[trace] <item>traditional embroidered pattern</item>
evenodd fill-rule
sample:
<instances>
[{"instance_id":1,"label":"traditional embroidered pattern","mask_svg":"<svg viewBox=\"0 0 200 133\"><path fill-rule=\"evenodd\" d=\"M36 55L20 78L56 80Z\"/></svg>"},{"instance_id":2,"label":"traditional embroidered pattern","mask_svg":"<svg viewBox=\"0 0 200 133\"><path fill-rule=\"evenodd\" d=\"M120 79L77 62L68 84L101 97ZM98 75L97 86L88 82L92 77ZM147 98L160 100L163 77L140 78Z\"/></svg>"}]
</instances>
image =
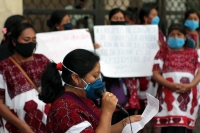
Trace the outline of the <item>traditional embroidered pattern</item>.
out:
<instances>
[{"instance_id":1,"label":"traditional embroidered pattern","mask_svg":"<svg viewBox=\"0 0 200 133\"><path fill-rule=\"evenodd\" d=\"M32 86L23 74L13 63L13 62L8 59L4 59L0 64L0 97L1 99L5 99L5 105L8 106L12 113L17 117L28 124L32 129L34 132L39 133L45 133L46 115L47 114L49 109L49 105L47 105L38 99L38 93ZM41 76L46 67L49 62L49 61L45 56L38 54L34 54L34 60L29 62L21 63L20 65L30 78L36 85L36 86L40 87L41 81L40 83L41 77ZM19 130L13 125L9 123L4 119L2 117L2 121L0 118L0 132L5 133L19 133Z\"/></svg>"},{"instance_id":2,"label":"traditional embroidered pattern","mask_svg":"<svg viewBox=\"0 0 200 133\"><path fill-rule=\"evenodd\" d=\"M169 88L163 87L159 88L157 94L157 98L159 99L160 103L160 107L159 112L154 119L154 122L155 126L159 127L168 126L181 126L186 127L190 129L194 129L198 108L198 100L199 94L197 89L197 85L188 91L184 93L180 93L172 92ZM198 60L198 55L196 51L192 49L188 48L184 48L184 50L182 51L170 51L166 48L158 51L157 55L156 55L154 63L153 70L160 70L162 74L163 77L170 82L176 83L189 84L193 79L195 75L195 73L200 66L200 64Z\"/></svg>"}]
</instances>

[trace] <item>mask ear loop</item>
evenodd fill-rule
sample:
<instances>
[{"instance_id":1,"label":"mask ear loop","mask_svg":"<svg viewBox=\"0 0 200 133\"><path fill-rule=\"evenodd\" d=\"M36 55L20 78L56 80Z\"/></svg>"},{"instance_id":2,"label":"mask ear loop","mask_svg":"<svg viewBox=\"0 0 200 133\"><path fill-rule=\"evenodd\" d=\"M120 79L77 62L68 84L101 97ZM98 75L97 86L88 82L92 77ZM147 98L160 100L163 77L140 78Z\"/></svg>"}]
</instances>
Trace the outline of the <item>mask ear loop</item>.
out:
<instances>
[{"instance_id":1,"label":"mask ear loop","mask_svg":"<svg viewBox=\"0 0 200 133\"><path fill-rule=\"evenodd\" d=\"M63 64L62 64L64 68L65 68L69 71L73 73L74 73L79 76L76 72L73 71L68 68ZM87 89L87 87L89 83L88 83L83 79L81 77L82 81L87 85L84 87L84 91L86 87ZM70 85L71 84L67 84L68 86L73 87L78 89L82 89L82 88Z\"/></svg>"}]
</instances>

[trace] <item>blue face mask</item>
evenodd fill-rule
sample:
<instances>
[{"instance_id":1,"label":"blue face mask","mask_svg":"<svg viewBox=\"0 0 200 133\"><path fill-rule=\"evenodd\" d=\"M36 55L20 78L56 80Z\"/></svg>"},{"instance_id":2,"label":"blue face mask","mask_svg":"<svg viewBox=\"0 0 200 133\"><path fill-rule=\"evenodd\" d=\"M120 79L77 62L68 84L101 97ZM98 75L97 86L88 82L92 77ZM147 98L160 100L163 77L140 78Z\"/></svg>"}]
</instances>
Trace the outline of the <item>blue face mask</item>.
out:
<instances>
[{"instance_id":1,"label":"blue face mask","mask_svg":"<svg viewBox=\"0 0 200 133\"><path fill-rule=\"evenodd\" d=\"M175 38L169 37L168 40L168 46L173 49L178 49L182 48L185 43L185 40L182 38Z\"/></svg>"},{"instance_id":2,"label":"blue face mask","mask_svg":"<svg viewBox=\"0 0 200 133\"><path fill-rule=\"evenodd\" d=\"M92 100L95 100L99 98L100 97L96 96L95 91L98 89L102 89L100 90L104 91L104 85L100 78L98 79L92 83L87 84L89 83L87 83L83 80L87 85L84 87L84 89L86 92L86 97Z\"/></svg>"},{"instance_id":3,"label":"blue face mask","mask_svg":"<svg viewBox=\"0 0 200 133\"><path fill-rule=\"evenodd\" d=\"M97 97L95 93L96 89L102 89L100 90L104 91L104 85L100 77L99 79L98 79L92 83L88 83L84 80L82 78L82 81L87 85L84 87L85 92L86 90L86 97L89 99L94 100L99 99L98 95ZM64 68L65 68L71 72L76 74L79 75L73 71L69 69L63 64ZM74 86L71 85L66 83L66 85L79 89L83 89L83 88L81 88Z\"/></svg>"},{"instance_id":4,"label":"blue face mask","mask_svg":"<svg viewBox=\"0 0 200 133\"><path fill-rule=\"evenodd\" d=\"M72 30L73 29L73 25L70 23L65 24L63 25L65 30Z\"/></svg>"},{"instance_id":5,"label":"blue face mask","mask_svg":"<svg viewBox=\"0 0 200 133\"><path fill-rule=\"evenodd\" d=\"M153 18L151 22L151 24L155 24L158 25L160 21L160 18L157 16Z\"/></svg>"},{"instance_id":6,"label":"blue face mask","mask_svg":"<svg viewBox=\"0 0 200 133\"><path fill-rule=\"evenodd\" d=\"M190 29L192 31L196 30L199 26L199 22L198 21L190 20L186 20L184 24L184 25Z\"/></svg>"}]
</instances>

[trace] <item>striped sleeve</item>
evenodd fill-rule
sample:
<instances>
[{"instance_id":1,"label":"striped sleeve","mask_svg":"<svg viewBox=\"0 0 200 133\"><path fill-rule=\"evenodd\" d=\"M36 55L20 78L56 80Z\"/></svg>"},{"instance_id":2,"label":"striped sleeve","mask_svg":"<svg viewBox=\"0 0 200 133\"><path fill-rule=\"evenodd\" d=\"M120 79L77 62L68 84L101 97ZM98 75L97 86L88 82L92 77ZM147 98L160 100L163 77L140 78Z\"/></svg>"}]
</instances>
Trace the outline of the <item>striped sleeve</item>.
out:
<instances>
[{"instance_id":1,"label":"striped sleeve","mask_svg":"<svg viewBox=\"0 0 200 133\"><path fill-rule=\"evenodd\" d=\"M68 129L69 130L64 133L80 133L78 132L83 133L94 133L94 131L91 125L88 121L84 121L80 123L76 125L75 125Z\"/></svg>"}]
</instances>

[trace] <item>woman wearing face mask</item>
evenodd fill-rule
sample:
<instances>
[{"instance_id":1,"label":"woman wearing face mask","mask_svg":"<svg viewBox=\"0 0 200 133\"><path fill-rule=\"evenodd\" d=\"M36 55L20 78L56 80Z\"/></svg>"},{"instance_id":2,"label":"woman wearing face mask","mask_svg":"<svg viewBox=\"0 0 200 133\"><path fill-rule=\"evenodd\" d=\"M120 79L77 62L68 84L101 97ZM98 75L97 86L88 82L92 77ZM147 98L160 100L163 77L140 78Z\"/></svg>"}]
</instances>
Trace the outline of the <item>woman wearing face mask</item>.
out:
<instances>
[{"instance_id":1,"label":"woman wearing face mask","mask_svg":"<svg viewBox=\"0 0 200 133\"><path fill-rule=\"evenodd\" d=\"M52 31L58 31L67 30L71 30L73 29L73 25L71 23L70 17L68 13L65 11L61 10L58 10L54 11L51 15L51 16L49 20L47 20L47 25L51 30Z\"/></svg>"},{"instance_id":2,"label":"woman wearing face mask","mask_svg":"<svg viewBox=\"0 0 200 133\"><path fill-rule=\"evenodd\" d=\"M140 10L139 14L140 24L146 25L149 24L158 25L160 21L160 18L158 17L158 13L156 8L150 4L149 6L149 4L145 4ZM164 47L167 46L166 40L164 35L162 31L159 28L159 38L158 42L160 46L160 47Z\"/></svg>"},{"instance_id":3,"label":"woman wearing face mask","mask_svg":"<svg viewBox=\"0 0 200 133\"><path fill-rule=\"evenodd\" d=\"M139 91L139 96L141 108L138 113L141 114L142 114L146 106L147 102L146 92L152 92L152 96L154 94L155 96L157 86L155 86L155 81L151 78L153 77L141 77L139 78L138 78L140 86ZM145 25L150 25L150 24L154 25L158 25L160 21L160 17L159 19L157 10L154 5L150 4L146 4L140 9L139 16L140 24ZM159 38L158 43L160 47L167 47L167 44L165 40L165 37L161 30L159 28L158 36L159 34ZM154 128L152 128L152 132L157 133L158 131L158 129ZM141 132L144 133L146 133L146 127L144 127Z\"/></svg>"},{"instance_id":4,"label":"woman wearing face mask","mask_svg":"<svg viewBox=\"0 0 200 133\"><path fill-rule=\"evenodd\" d=\"M10 49L14 51L14 54L8 58L0 62L0 115L3 119L0 119L0 133L15 133L13 132L21 133L45 133L46 118L47 118L46 114L48 113L49 105L47 105L38 99L39 88L41 84L40 78L49 61L44 55L40 54L34 54L36 47L36 34L34 28L28 23L22 23L13 28L8 38Z\"/></svg>"},{"instance_id":5,"label":"woman wearing face mask","mask_svg":"<svg viewBox=\"0 0 200 133\"><path fill-rule=\"evenodd\" d=\"M153 77L162 87L158 89L157 96L160 102L160 106L159 113L155 116L154 121L154 125L157 127L161 127L161 133L192 133L194 128L197 114L198 110L198 99L199 95L198 91L197 86L200 80L200 64L198 55L196 51L191 48L185 47L187 42L186 39L186 32L185 27L181 24L174 24L169 27L168 32L168 47L160 49L155 57L153 68Z\"/></svg>"},{"instance_id":6,"label":"woman wearing face mask","mask_svg":"<svg viewBox=\"0 0 200 133\"><path fill-rule=\"evenodd\" d=\"M140 108L138 96L138 81L134 78L113 78L103 77L103 81L105 82L105 86L106 90L112 92L118 99L119 100L118 103L124 107L128 112L131 115L135 114L136 109L138 109ZM109 14L109 24L112 25L125 25L125 18L124 13L121 9L117 8L113 9L112 9ZM115 124L122 120L122 119L126 117L126 115L122 112L118 110L114 110L116 111L113 114L112 120L112 124Z\"/></svg>"},{"instance_id":7,"label":"woman wearing face mask","mask_svg":"<svg viewBox=\"0 0 200 133\"><path fill-rule=\"evenodd\" d=\"M49 20L47 20L47 25L51 30L52 31L59 31L68 30L72 30L74 29L72 24L71 21L69 14L62 10L58 10L54 11L51 15L51 16ZM94 44L94 47L95 49L100 47L99 44Z\"/></svg>"},{"instance_id":8,"label":"woman wearing face mask","mask_svg":"<svg viewBox=\"0 0 200 133\"><path fill-rule=\"evenodd\" d=\"M2 29L3 37L0 47L0 61L4 60L5 59L14 54L13 51L9 51L8 44L10 42L6 42L8 41L8 37L10 33L12 28L21 23L27 23L28 21L24 16L18 15L13 15L9 17L8 17L5 22L4 24L4 28Z\"/></svg>"},{"instance_id":9,"label":"woman wearing face mask","mask_svg":"<svg viewBox=\"0 0 200 133\"><path fill-rule=\"evenodd\" d=\"M125 25L125 16L124 11L119 8L116 8L112 9L109 13L109 20L108 24L113 25Z\"/></svg>"},{"instance_id":10,"label":"woman wearing face mask","mask_svg":"<svg viewBox=\"0 0 200 133\"><path fill-rule=\"evenodd\" d=\"M49 111L46 129L46 132L61 133L59 132L74 133L80 132L85 133L120 133L125 125L129 122L127 117L122 121L112 126L111 125L111 121L112 115L116 107L118 100L115 95L109 92L104 92L102 99L102 108L101 113L99 110L91 100L99 99L95 94L95 90L98 89L104 90L104 85L100 78L100 69L99 56L95 53L86 50L80 49L76 49L66 55L62 63L57 64L53 63L50 64L45 71L42 77L42 91L39 97L42 100L47 103L51 103L51 107ZM140 116L131 116L131 121L133 122L138 120L142 120ZM62 86L62 80L63 80L66 85ZM61 76L58 70L62 70Z\"/></svg>"},{"instance_id":11,"label":"woman wearing face mask","mask_svg":"<svg viewBox=\"0 0 200 133\"><path fill-rule=\"evenodd\" d=\"M194 48L197 49L199 48L199 43L200 35L198 30L199 26L200 16L198 12L192 9L190 10L188 10L185 14L185 20L184 25L186 26L187 30L186 29L187 35L188 37L192 39L193 40L188 42L188 47Z\"/></svg>"}]
</instances>

